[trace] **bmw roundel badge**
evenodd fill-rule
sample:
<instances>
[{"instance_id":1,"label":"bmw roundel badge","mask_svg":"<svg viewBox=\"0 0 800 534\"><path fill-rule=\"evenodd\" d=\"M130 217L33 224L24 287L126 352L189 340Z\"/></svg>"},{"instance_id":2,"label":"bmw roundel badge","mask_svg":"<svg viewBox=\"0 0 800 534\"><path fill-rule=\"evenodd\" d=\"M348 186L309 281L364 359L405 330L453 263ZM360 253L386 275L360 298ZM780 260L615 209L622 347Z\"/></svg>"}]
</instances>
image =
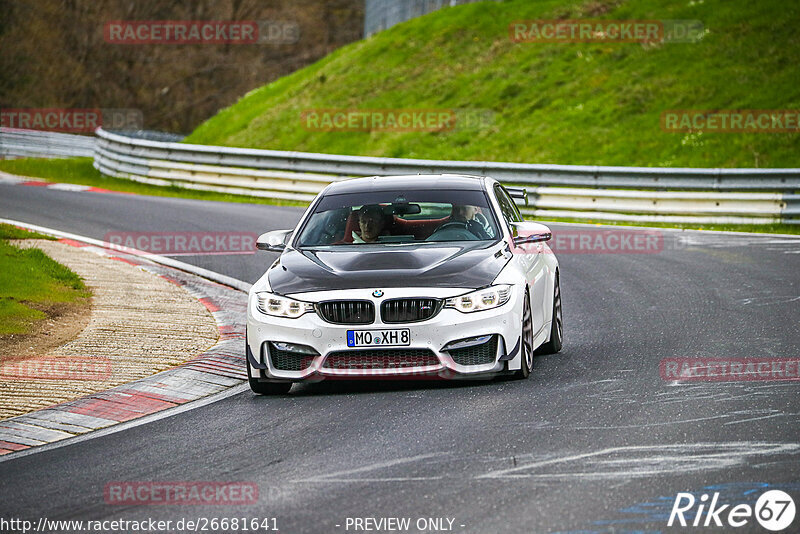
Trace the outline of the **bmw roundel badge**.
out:
<instances>
[{"instance_id":1,"label":"bmw roundel badge","mask_svg":"<svg viewBox=\"0 0 800 534\"><path fill-rule=\"evenodd\" d=\"M378 289L378 290L373 291L372 295L377 298L382 297L384 293L383 291Z\"/></svg>"}]
</instances>

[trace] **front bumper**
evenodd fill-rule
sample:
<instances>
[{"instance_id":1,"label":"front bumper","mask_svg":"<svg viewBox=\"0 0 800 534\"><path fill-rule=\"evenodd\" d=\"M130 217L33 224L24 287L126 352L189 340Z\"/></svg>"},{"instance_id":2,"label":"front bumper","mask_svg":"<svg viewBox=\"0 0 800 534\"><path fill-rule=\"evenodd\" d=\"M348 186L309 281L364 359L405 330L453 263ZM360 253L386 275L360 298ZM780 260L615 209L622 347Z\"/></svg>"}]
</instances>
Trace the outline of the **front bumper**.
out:
<instances>
[{"instance_id":1,"label":"front bumper","mask_svg":"<svg viewBox=\"0 0 800 534\"><path fill-rule=\"evenodd\" d=\"M475 377L519 368L519 353L523 289L515 288L508 302L495 309L470 313L464 313L448 308L441 309L433 318L424 321L408 323L382 323L379 316L370 325L353 325L331 324L315 313L307 313L297 319L279 318L265 315L257 309L253 292L249 297L247 323L248 362L252 376L267 380L314 381L329 378L408 377L431 378L456 378ZM308 301L336 300L342 298L372 300L378 310L382 300L403 297L424 297L444 298L461 294L467 291L459 288L428 290L417 288L393 288L386 291L382 298L375 298L367 290L299 295L291 296ZM410 345L402 347L348 347L347 330L383 330L387 329L408 329L410 333ZM391 350L404 356L412 354L420 355L420 364L409 364L408 360L400 367L375 367L361 368L331 363L349 357L359 361L383 350ZM302 355L302 370L288 370L275 365L275 358L279 353L273 343L299 345L311 348L315 354ZM485 354L493 348L491 359L483 357L479 363L464 360L463 353L445 348L454 342L491 335L489 343L495 344L481 347Z\"/></svg>"}]
</instances>

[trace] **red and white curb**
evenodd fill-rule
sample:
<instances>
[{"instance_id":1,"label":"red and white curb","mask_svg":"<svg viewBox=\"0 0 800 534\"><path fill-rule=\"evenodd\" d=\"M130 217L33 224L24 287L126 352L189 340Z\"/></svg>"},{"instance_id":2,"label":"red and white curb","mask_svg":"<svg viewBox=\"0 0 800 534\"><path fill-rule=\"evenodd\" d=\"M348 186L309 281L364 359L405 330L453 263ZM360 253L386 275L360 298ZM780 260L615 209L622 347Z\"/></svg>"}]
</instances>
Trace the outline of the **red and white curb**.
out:
<instances>
[{"instance_id":1,"label":"red and white curb","mask_svg":"<svg viewBox=\"0 0 800 534\"><path fill-rule=\"evenodd\" d=\"M217 324L220 336L218 341L214 346L182 365L132 382L23 415L0 421L0 461L18 456L20 452L84 435L161 412L213 397L246 383L245 355L243 350L246 310L246 291L249 284L216 274L222 283L210 280L193 273L178 269L182 266L201 275L207 271L166 258L162 258L129 249L122 251L109 248L96 240L13 221L0 220L61 238L61 242L142 268L184 288L201 302L212 314ZM235 289L223 283L228 281L238 282Z\"/></svg>"},{"instance_id":2,"label":"red and white curb","mask_svg":"<svg viewBox=\"0 0 800 534\"><path fill-rule=\"evenodd\" d=\"M57 190L76 192L114 193L119 194L130 194L132 193L119 192L102 188L76 184L51 182L24 177L11 174L0 171L0 184L28 186L35 187L42 187L50 189Z\"/></svg>"}]
</instances>

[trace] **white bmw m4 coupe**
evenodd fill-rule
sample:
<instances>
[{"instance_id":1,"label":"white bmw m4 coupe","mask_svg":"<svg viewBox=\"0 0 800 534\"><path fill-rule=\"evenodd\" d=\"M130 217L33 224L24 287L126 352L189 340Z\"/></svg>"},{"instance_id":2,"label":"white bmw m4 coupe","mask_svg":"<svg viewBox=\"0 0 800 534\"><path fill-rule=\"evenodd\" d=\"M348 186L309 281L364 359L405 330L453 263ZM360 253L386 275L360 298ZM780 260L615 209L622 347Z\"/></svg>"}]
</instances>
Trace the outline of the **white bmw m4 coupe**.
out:
<instances>
[{"instance_id":1,"label":"white bmw m4 coupe","mask_svg":"<svg viewBox=\"0 0 800 534\"><path fill-rule=\"evenodd\" d=\"M268 232L258 238L257 248L281 253L249 292L246 343L248 377L252 391L261 394L287 393L293 383L334 378L472 378L511 374L524 379L531 373L534 353L555 353L561 349L563 334L558 261L547 244L552 235L545 225L524 221L513 199L525 190L508 190L492 178L460 175L418 175L351 179L328 185L312 202L295 229Z\"/></svg>"}]
</instances>

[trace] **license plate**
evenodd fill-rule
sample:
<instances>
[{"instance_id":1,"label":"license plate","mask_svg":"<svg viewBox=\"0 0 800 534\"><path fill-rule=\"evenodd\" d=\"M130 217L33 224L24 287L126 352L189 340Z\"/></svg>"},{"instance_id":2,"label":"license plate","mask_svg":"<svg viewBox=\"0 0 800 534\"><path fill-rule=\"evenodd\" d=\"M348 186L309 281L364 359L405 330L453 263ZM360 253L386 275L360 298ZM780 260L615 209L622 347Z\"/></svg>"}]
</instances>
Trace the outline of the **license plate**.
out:
<instances>
[{"instance_id":1,"label":"license plate","mask_svg":"<svg viewBox=\"0 0 800 534\"><path fill-rule=\"evenodd\" d=\"M347 343L348 347L385 346L406 346L410 345L410 329L390 329L386 330L347 330Z\"/></svg>"}]
</instances>

